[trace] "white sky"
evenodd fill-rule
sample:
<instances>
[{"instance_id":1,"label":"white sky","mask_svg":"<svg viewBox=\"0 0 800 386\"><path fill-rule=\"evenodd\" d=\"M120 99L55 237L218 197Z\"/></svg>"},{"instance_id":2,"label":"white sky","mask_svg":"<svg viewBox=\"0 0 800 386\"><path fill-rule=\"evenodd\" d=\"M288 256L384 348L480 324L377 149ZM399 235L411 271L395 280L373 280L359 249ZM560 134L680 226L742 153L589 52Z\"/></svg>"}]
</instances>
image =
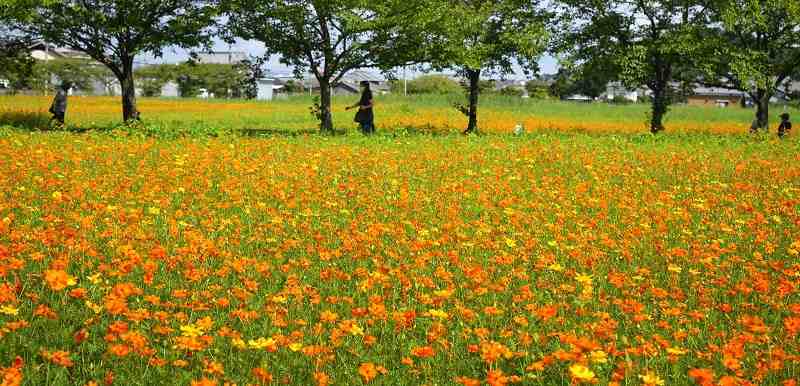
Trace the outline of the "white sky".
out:
<instances>
[{"instance_id":1,"label":"white sky","mask_svg":"<svg viewBox=\"0 0 800 386\"><path fill-rule=\"evenodd\" d=\"M188 59L188 51L176 48L166 48L162 58L146 57L140 57L137 61L150 64L170 63L175 63L182 62ZM240 41L230 46L230 51L239 51L247 53L254 56L260 56L264 54L265 49L262 43L255 41ZM549 56L544 56L540 62L541 74L552 74L556 72L558 67L556 59ZM273 56L270 61L268 68L271 73L276 74L291 73L291 68L279 63L279 57ZM218 40L213 47L213 51L229 51L229 46L228 44ZM520 71L518 76L523 77Z\"/></svg>"}]
</instances>

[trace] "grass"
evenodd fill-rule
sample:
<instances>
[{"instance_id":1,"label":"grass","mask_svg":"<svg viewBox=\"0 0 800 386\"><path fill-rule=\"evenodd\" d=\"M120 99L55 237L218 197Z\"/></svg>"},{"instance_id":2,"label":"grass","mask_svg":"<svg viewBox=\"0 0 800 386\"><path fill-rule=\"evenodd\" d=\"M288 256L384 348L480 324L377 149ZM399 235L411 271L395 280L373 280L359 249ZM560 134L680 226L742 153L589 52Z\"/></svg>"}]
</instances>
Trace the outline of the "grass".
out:
<instances>
[{"instance_id":1,"label":"grass","mask_svg":"<svg viewBox=\"0 0 800 386\"><path fill-rule=\"evenodd\" d=\"M800 376L800 235L800 143L794 140L682 132L657 136L566 131L540 131L521 136L395 135L390 131L374 137L300 135L189 137L171 140L91 131L82 134L5 129L0 130L0 359L0 378L7 384L221 385L225 384L524 385L792 385ZM298 123L302 104L241 103L241 108L198 110L232 102L144 100L141 107L152 119L185 128L201 113L213 124L235 128L260 115L263 129L283 119L281 109L297 108ZM98 101L94 123L113 122L113 111ZM517 111L510 101L490 101L485 109ZM94 119L75 97L73 119ZM173 102L182 113L157 112L154 107ZM542 103L553 111L583 107Z\"/></svg>"},{"instance_id":2,"label":"grass","mask_svg":"<svg viewBox=\"0 0 800 386\"><path fill-rule=\"evenodd\" d=\"M232 100L139 99L139 107L147 125L167 130L183 130L187 128L210 130L230 130L298 132L313 130L317 125L309 111L312 101L307 95L268 103L252 101ZM480 126L487 132L510 132L520 122L529 130L581 131L596 133L639 133L647 131L647 116L650 106L643 104L620 106L601 103L585 104L554 101L527 100L508 97L491 96L483 98L479 113ZM377 99L376 117L379 129L385 131L404 129L427 132L458 132L466 127L466 118L452 107L453 102L463 102L461 95L423 97L382 96ZM739 134L748 130L753 117L753 110L734 107L725 109L704 107L674 106L665 121L670 132L693 133ZM118 98L72 97L67 115L68 125L83 129L116 126L120 119L120 107ZM0 124L32 127L41 126L50 117L45 114L50 101L47 97L0 97ZM334 97L334 123L340 128L354 130L353 113L344 111L345 106L354 102L354 97ZM773 112L784 108L775 106ZM792 108L790 113L798 113Z\"/></svg>"}]
</instances>

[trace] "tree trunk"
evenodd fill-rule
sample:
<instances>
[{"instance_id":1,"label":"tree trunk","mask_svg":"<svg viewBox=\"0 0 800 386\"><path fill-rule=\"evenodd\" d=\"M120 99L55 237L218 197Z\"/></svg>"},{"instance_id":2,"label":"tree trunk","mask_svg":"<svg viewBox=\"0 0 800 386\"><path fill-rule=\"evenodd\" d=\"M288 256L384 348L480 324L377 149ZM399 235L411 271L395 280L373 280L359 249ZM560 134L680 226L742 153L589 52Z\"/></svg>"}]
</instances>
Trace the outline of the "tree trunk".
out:
<instances>
[{"instance_id":1,"label":"tree trunk","mask_svg":"<svg viewBox=\"0 0 800 386\"><path fill-rule=\"evenodd\" d=\"M756 119L758 128L767 131L769 123L769 102L770 96L768 92L763 89L758 89L756 95L756 97L754 102L756 106Z\"/></svg>"},{"instance_id":2,"label":"tree trunk","mask_svg":"<svg viewBox=\"0 0 800 386\"><path fill-rule=\"evenodd\" d=\"M136 100L135 87L133 73L133 57L123 58L122 76L120 80L122 98L123 112L123 120L126 122L133 120L139 120L139 113L137 107Z\"/></svg>"},{"instance_id":3,"label":"tree trunk","mask_svg":"<svg viewBox=\"0 0 800 386\"><path fill-rule=\"evenodd\" d=\"M333 125L331 113L331 89L329 79L319 79L321 97L320 95L320 104L318 113L318 117L320 121L320 132L323 134L329 134L333 132Z\"/></svg>"},{"instance_id":4,"label":"tree trunk","mask_svg":"<svg viewBox=\"0 0 800 386\"><path fill-rule=\"evenodd\" d=\"M663 119L668 110L669 102L669 97L667 93L667 85L659 85L653 88L653 95L651 107L651 114L650 129L651 133L656 134L664 130Z\"/></svg>"},{"instance_id":5,"label":"tree trunk","mask_svg":"<svg viewBox=\"0 0 800 386\"><path fill-rule=\"evenodd\" d=\"M469 82L469 98L468 115L469 121L467 129L464 132L464 134L477 133L478 130L477 113L479 94L479 90L480 70L467 70L467 74Z\"/></svg>"}]
</instances>

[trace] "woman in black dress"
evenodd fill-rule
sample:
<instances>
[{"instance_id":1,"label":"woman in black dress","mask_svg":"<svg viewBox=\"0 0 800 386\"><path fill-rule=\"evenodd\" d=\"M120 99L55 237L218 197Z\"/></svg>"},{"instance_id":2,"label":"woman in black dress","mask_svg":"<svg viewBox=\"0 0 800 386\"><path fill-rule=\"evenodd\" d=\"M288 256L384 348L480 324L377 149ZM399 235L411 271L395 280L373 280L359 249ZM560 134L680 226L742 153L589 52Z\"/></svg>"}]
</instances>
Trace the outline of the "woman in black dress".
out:
<instances>
[{"instance_id":1,"label":"woman in black dress","mask_svg":"<svg viewBox=\"0 0 800 386\"><path fill-rule=\"evenodd\" d=\"M373 100L373 96L370 87L370 83L367 81L362 81L360 84L362 91L361 98L357 104L347 107L346 111L357 107L359 110L355 117L355 122L359 123L362 133L367 134L371 134L375 132L373 108L374 105Z\"/></svg>"}]
</instances>

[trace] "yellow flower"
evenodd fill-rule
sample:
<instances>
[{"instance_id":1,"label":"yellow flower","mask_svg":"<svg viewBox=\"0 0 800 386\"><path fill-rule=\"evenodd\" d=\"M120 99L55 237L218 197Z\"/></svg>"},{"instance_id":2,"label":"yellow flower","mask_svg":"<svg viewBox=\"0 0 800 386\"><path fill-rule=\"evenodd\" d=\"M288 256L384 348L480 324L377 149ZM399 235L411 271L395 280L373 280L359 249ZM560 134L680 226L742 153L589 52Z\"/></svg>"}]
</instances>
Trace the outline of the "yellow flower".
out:
<instances>
[{"instance_id":1,"label":"yellow flower","mask_svg":"<svg viewBox=\"0 0 800 386\"><path fill-rule=\"evenodd\" d=\"M557 263L554 263L547 267L550 269L550 270L558 272L563 271L564 267Z\"/></svg>"},{"instance_id":2,"label":"yellow flower","mask_svg":"<svg viewBox=\"0 0 800 386\"><path fill-rule=\"evenodd\" d=\"M446 319L450 316L445 312L441 310L435 309L431 309L429 312L430 316L436 318L442 319Z\"/></svg>"},{"instance_id":3,"label":"yellow flower","mask_svg":"<svg viewBox=\"0 0 800 386\"><path fill-rule=\"evenodd\" d=\"M592 351L590 354L590 360L594 363L601 364L606 363L608 362L608 358L606 352L599 350L595 350L597 351Z\"/></svg>"},{"instance_id":4,"label":"yellow flower","mask_svg":"<svg viewBox=\"0 0 800 386\"><path fill-rule=\"evenodd\" d=\"M273 297L272 295L271 301L275 303L283 304L287 302L287 298L285 296L279 295L274 295Z\"/></svg>"},{"instance_id":5,"label":"yellow flower","mask_svg":"<svg viewBox=\"0 0 800 386\"><path fill-rule=\"evenodd\" d=\"M19 311L18 309L10 306L2 306L4 307L0 307L0 314L6 314L4 315L14 316L18 315Z\"/></svg>"},{"instance_id":6,"label":"yellow flower","mask_svg":"<svg viewBox=\"0 0 800 386\"><path fill-rule=\"evenodd\" d=\"M85 303L86 306L92 310L95 314L98 314L102 311L102 307L92 302L87 300Z\"/></svg>"},{"instance_id":7,"label":"yellow flower","mask_svg":"<svg viewBox=\"0 0 800 386\"><path fill-rule=\"evenodd\" d=\"M571 376L576 379L584 381L590 381L595 378L595 374L592 370L585 366L577 363L570 366L569 369Z\"/></svg>"},{"instance_id":8,"label":"yellow flower","mask_svg":"<svg viewBox=\"0 0 800 386\"><path fill-rule=\"evenodd\" d=\"M180 327L181 333L182 331L182 336L187 337L198 337L203 335L204 331L200 328L192 324L188 324Z\"/></svg>"},{"instance_id":9,"label":"yellow flower","mask_svg":"<svg viewBox=\"0 0 800 386\"><path fill-rule=\"evenodd\" d=\"M354 323L350 328L350 333L355 336L359 336L364 335L364 331L361 327Z\"/></svg>"},{"instance_id":10,"label":"yellow flower","mask_svg":"<svg viewBox=\"0 0 800 386\"><path fill-rule=\"evenodd\" d=\"M302 349L303 345L300 343L293 343L288 346L291 351L296 352Z\"/></svg>"},{"instance_id":11,"label":"yellow flower","mask_svg":"<svg viewBox=\"0 0 800 386\"><path fill-rule=\"evenodd\" d=\"M639 375L639 377L646 386L661 386L665 384L664 380L659 377L659 376L652 372L648 371L645 375Z\"/></svg>"},{"instance_id":12,"label":"yellow flower","mask_svg":"<svg viewBox=\"0 0 800 386\"><path fill-rule=\"evenodd\" d=\"M248 346L253 349L266 349L275 348L276 344L272 338L266 338L262 337L255 340L249 340L247 343Z\"/></svg>"},{"instance_id":13,"label":"yellow flower","mask_svg":"<svg viewBox=\"0 0 800 386\"><path fill-rule=\"evenodd\" d=\"M160 214L160 209L155 207L151 207L148 209L148 213L151 215L156 215Z\"/></svg>"},{"instance_id":14,"label":"yellow flower","mask_svg":"<svg viewBox=\"0 0 800 386\"><path fill-rule=\"evenodd\" d=\"M687 352L688 351L678 348L671 347L666 349L667 353L671 355L685 355Z\"/></svg>"},{"instance_id":15,"label":"yellow flower","mask_svg":"<svg viewBox=\"0 0 800 386\"><path fill-rule=\"evenodd\" d=\"M678 273L682 272L682 268L674 264L670 264L668 267L668 271L676 273Z\"/></svg>"},{"instance_id":16,"label":"yellow flower","mask_svg":"<svg viewBox=\"0 0 800 386\"><path fill-rule=\"evenodd\" d=\"M508 238L505 238L505 244L510 248L515 248L516 246L516 241L512 239Z\"/></svg>"},{"instance_id":17,"label":"yellow flower","mask_svg":"<svg viewBox=\"0 0 800 386\"><path fill-rule=\"evenodd\" d=\"M232 344L235 348L240 349L245 349L247 346L243 339L239 338L235 338L233 339L232 340Z\"/></svg>"},{"instance_id":18,"label":"yellow flower","mask_svg":"<svg viewBox=\"0 0 800 386\"><path fill-rule=\"evenodd\" d=\"M589 286L591 286L593 282L591 275L583 274L579 274L577 275L576 276L576 280L580 283Z\"/></svg>"},{"instance_id":19,"label":"yellow flower","mask_svg":"<svg viewBox=\"0 0 800 386\"><path fill-rule=\"evenodd\" d=\"M60 201L61 200L63 196L61 192L59 191L54 191L51 196L54 200Z\"/></svg>"},{"instance_id":20,"label":"yellow flower","mask_svg":"<svg viewBox=\"0 0 800 386\"><path fill-rule=\"evenodd\" d=\"M101 273L96 273L98 274L91 275L86 278L93 284L98 284L102 281L102 277Z\"/></svg>"}]
</instances>

